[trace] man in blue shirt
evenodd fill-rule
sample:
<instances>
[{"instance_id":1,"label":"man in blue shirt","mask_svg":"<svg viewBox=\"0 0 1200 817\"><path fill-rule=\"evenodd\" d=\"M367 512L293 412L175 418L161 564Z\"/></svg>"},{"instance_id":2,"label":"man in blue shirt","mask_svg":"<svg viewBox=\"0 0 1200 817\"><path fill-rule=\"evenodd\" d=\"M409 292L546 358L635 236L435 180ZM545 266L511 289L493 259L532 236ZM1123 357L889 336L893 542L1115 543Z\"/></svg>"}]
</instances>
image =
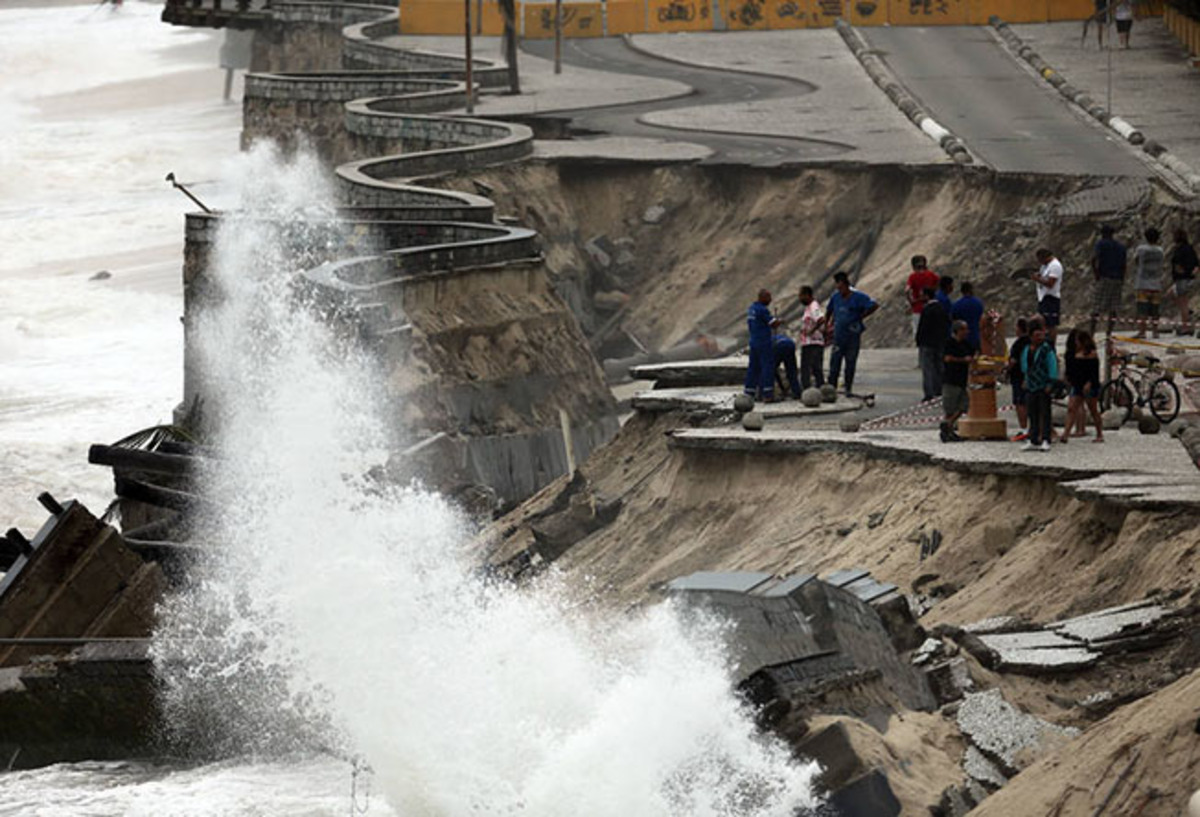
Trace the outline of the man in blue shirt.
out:
<instances>
[{"instance_id":1,"label":"man in blue shirt","mask_svg":"<svg viewBox=\"0 0 1200 817\"><path fill-rule=\"evenodd\" d=\"M1092 269L1096 282L1096 287L1089 332L1094 335L1098 318L1102 315L1109 318L1115 317L1120 307L1124 279L1127 269L1127 247L1115 239L1115 232L1113 227L1106 225L1101 228L1101 239L1095 243L1092 260Z\"/></svg>"},{"instance_id":2,"label":"man in blue shirt","mask_svg":"<svg viewBox=\"0 0 1200 817\"><path fill-rule=\"evenodd\" d=\"M967 339L971 346L977 350L981 349L980 340L980 324L984 309L984 303L973 294L973 285L969 282L964 282L961 287L962 297L955 302L950 311L951 320L962 320L967 324L968 332Z\"/></svg>"},{"instance_id":3,"label":"man in blue shirt","mask_svg":"<svg viewBox=\"0 0 1200 817\"><path fill-rule=\"evenodd\" d=\"M826 314L832 320L834 346L830 361L830 383L836 388L843 361L845 362L845 394L851 396L862 331L866 330L864 320L878 309L878 304L866 294L851 287L847 273L839 271L834 277L836 289L829 301Z\"/></svg>"},{"instance_id":4,"label":"man in blue shirt","mask_svg":"<svg viewBox=\"0 0 1200 817\"><path fill-rule=\"evenodd\" d=\"M773 348L773 330L779 325L779 321L772 316L769 308L772 298L771 292L764 289L758 293L758 299L750 305L747 315L749 332L750 348L749 361L745 381L745 393L769 403L775 402L774 389L775 358Z\"/></svg>"},{"instance_id":5,"label":"man in blue shirt","mask_svg":"<svg viewBox=\"0 0 1200 817\"><path fill-rule=\"evenodd\" d=\"M936 298L942 305L947 315L951 314L952 306L952 296L954 285L954 278L944 274L939 280ZM949 337L949 328L947 334Z\"/></svg>"}]
</instances>

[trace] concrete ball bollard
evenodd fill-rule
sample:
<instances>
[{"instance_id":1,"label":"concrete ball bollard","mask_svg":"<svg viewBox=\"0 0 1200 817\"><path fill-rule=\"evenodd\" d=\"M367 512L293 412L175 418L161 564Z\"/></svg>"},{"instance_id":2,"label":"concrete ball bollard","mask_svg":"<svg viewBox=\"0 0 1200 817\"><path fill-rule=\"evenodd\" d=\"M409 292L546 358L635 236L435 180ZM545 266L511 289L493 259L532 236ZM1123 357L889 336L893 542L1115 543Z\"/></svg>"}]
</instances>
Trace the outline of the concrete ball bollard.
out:
<instances>
[{"instance_id":1,"label":"concrete ball bollard","mask_svg":"<svg viewBox=\"0 0 1200 817\"><path fill-rule=\"evenodd\" d=\"M1188 817L1200 817L1200 790L1197 790L1190 799L1188 803Z\"/></svg>"},{"instance_id":2,"label":"concrete ball bollard","mask_svg":"<svg viewBox=\"0 0 1200 817\"><path fill-rule=\"evenodd\" d=\"M837 400L837 388L830 384L826 384L820 387L821 400L825 403L835 403Z\"/></svg>"},{"instance_id":3,"label":"concrete ball bollard","mask_svg":"<svg viewBox=\"0 0 1200 817\"><path fill-rule=\"evenodd\" d=\"M852 417L845 417L840 419L839 424L840 431L844 433L856 433L860 431L861 426L861 422L859 419Z\"/></svg>"},{"instance_id":4,"label":"concrete ball bollard","mask_svg":"<svg viewBox=\"0 0 1200 817\"><path fill-rule=\"evenodd\" d=\"M823 401L822 389L811 387L804 390L801 396L801 402L805 407L814 408L820 405Z\"/></svg>"},{"instance_id":5,"label":"concrete ball bollard","mask_svg":"<svg viewBox=\"0 0 1200 817\"><path fill-rule=\"evenodd\" d=\"M745 430L752 431L762 431L765 425L765 420L762 414L756 411L752 411L743 415L742 420L742 425Z\"/></svg>"},{"instance_id":6,"label":"concrete ball bollard","mask_svg":"<svg viewBox=\"0 0 1200 817\"><path fill-rule=\"evenodd\" d=\"M1138 420L1138 428L1140 433L1150 435L1159 433L1161 429L1161 424L1158 419L1147 413Z\"/></svg>"},{"instance_id":7,"label":"concrete ball bollard","mask_svg":"<svg viewBox=\"0 0 1200 817\"><path fill-rule=\"evenodd\" d=\"M1111 409L1102 413L1101 419L1104 430L1119 430L1123 423L1123 411L1119 409Z\"/></svg>"},{"instance_id":8,"label":"concrete ball bollard","mask_svg":"<svg viewBox=\"0 0 1200 817\"><path fill-rule=\"evenodd\" d=\"M740 413L744 414L753 410L755 403L753 396L744 393L736 395L733 402L734 409Z\"/></svg>"}]
</instances>

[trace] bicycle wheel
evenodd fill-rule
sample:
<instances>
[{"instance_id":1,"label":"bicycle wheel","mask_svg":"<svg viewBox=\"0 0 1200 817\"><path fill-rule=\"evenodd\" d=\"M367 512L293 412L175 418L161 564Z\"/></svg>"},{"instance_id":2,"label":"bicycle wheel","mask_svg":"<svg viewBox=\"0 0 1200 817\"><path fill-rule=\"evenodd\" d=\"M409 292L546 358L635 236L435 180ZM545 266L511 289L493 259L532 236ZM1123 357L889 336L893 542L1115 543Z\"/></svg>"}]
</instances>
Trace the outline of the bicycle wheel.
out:
<instances>
[{"instance_id":1,"label":"bicycle wheel","mask_svg":"<svg viewBox=\"0 0 1200 817\"><path fill-rule=\"evenodd\" d=\"M1120 412L1120 424L1124 425L1130 418L1135 401L1134 395L1128 384L1123 380L1119 379L1110 381L1104 385L1101 391L1099 400L1102 412L1107 412L1111 410L1116 410Z\"/></svg>"},{"instance_id":2,"label":"bicycle wheel","mask_svg":"<svg viewBox=\"0 0 1200 817\"><path fill-rule=\"evenodd\" d=\"M1153 415L1164 425L1170 423L1178 416L1180 405L1180 395L1176 384L1171 380L1165 377L1161 377L1152 383L1149 399L1149 407Z\"/></svg>"}]
</instances>

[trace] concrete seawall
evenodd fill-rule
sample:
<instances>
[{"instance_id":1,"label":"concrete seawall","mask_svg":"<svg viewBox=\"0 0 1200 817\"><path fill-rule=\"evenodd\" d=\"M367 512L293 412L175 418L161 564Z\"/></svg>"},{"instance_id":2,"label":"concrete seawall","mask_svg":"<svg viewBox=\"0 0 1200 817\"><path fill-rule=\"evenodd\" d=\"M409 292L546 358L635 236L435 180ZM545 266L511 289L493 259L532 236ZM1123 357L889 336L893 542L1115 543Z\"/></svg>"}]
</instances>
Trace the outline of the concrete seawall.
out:
<instances>
[{"instance_id":1,"label":"concrete seawall","mask_svg":"<svg viewBox=\"0 0 1200 817\"><path fill-rule=\"evenodd\" d=\"M313 249L317 265L303 272L303 283L374 352L387 386L388 414L416 440L435 441L437 473L415 473L447 491L471 484L487 486L504 502L523 499L566 471L571 456L580 461L616 432L615 404L574 316L552 288L535 231L496 222L494 203L484 196L422 186L419 177L465 172L525 158L532 153L533 131L522 125L435 114L464 104L464 61L447 55L392 50L370 40L395 31L396 12L366 5L288 2L274 5L254 51L256 71L247 76L244 100L243 146L268 138L288 152L307 146L335 167L342 206L329 233L355 237L332 251ZM214 297L207 276L208 259L220 215L192 214L187 227L185 297L189 314ZM205 394L192 353L186 355L185 406ZM477 79L489 85L503 79L503 69L480 59L475 66ZM564 415L571 425L571 455L567 452L562 429Z\"/></svg>"}]
</instances>

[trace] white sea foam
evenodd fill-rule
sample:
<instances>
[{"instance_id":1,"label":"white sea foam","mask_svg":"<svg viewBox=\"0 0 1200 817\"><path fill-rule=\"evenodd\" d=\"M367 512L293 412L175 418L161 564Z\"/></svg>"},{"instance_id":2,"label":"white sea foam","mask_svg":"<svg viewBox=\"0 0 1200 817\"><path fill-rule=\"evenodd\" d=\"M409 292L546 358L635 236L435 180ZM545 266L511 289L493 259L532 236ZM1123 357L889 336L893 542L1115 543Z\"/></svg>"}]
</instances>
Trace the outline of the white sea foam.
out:
<instances>
[{"instance_id":1,"label":"white sea foam","mask_svg":"<svg viewBox=\"0 0 1200 817\"><path fill-rule=\"evenodd\" d=\"M810 767L794 763L781 745L762 739L731 689L718 626L687 620L666 604L627 618L576 605L553 582L523 590L487 583L478 575L462 521L442 499L417 489L383 489L365 477L391 439L377 414L378 400L370 361L338 343L323 323L300 305L287 283L294 267L283 244L304 238L296 205L321 199L319 175L308 161L279 167L268 150L258 150L245 177L269 182L248 189L256 216L273 210L287 229L271 228L258 219L228 218L222 225L212 266L222 303L197 325L219 418L218 456L206 492L221 509L202 535L216 555L202 564L198 588L168 605L156 653L170 683L172 710L182 723L203 723L209 740L226 738L225 746L279 748L291 731L342 754L365 757L392 807L402 815L520 814L535 817L790 815L809 800Z\"/></svg>"}]
</instances>

